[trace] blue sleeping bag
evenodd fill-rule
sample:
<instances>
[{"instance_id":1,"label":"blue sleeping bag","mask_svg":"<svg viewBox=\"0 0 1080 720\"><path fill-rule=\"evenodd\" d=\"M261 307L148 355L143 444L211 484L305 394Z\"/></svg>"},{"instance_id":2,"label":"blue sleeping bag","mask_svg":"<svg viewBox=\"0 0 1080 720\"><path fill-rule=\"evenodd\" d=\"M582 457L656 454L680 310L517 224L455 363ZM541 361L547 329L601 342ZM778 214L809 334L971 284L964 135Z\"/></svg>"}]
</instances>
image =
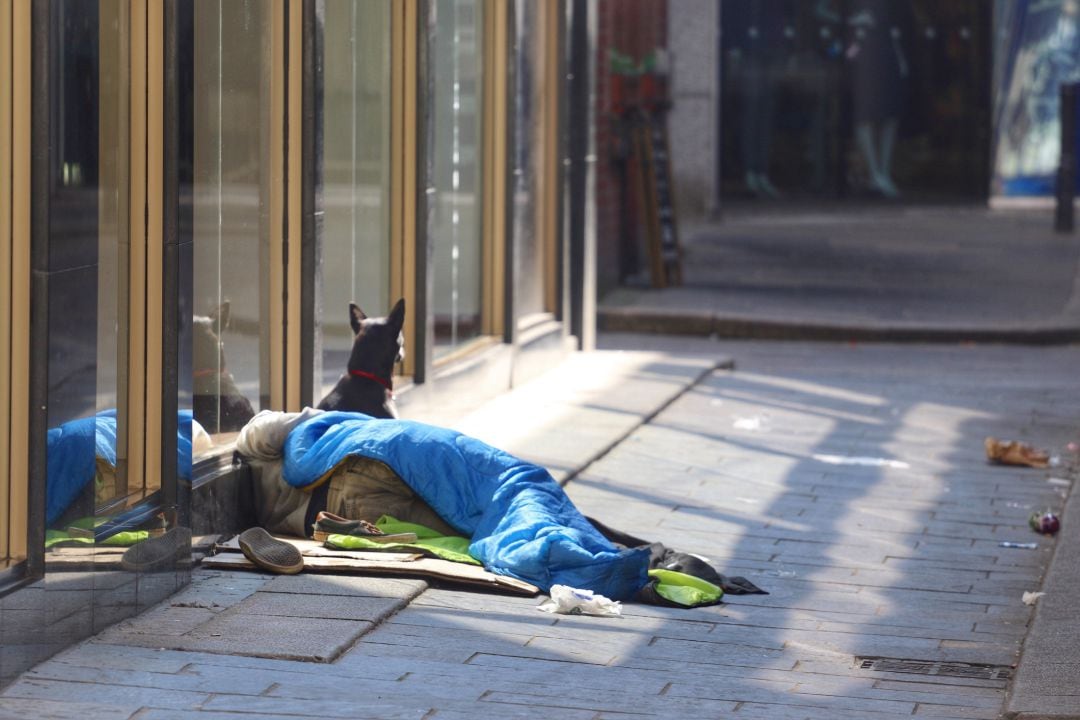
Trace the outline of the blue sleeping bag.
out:
<instances>
[{"instance_id":1,"label":"blue sleeping bag","mask_svg":"<svg viewBox=\"0 0 1080 720\"><path fill-rule=\"evenodd\" d=\"M577 509L548 471L455 431L411 421L376 419L358 413L326 412L301 423L290 432L285 444L283 477L290 486L305 487L317 482L350 455L374 458L389 466L448 523L471 539L470 552L492 572L522 579L548 591L554 583L590 590L616 600L628 599L648 582L649 549L641 548L620 550L600 534Z\"/></svg>"}]
</instances>

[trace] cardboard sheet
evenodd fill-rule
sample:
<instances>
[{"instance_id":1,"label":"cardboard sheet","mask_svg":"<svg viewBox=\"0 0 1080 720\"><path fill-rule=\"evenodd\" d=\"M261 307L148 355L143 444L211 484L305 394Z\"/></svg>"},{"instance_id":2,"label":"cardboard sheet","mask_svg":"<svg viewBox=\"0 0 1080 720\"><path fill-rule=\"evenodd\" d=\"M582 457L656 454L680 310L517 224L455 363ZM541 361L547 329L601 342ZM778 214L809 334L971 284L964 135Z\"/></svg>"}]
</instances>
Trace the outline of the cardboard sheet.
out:
<instances>
[{"instance_id":1,"label":"cardboard sheet","mask_svg":"<svg viewBox=\"0 0 1080 720\"><path fill-rule=\"evenodd\" d=\"M279 537L300 549L305 561L305 572L370 574L375 575L411 575L465 584L471 586L529 596L538 594L540 589L529 583L513 578L494 574L478 566L427 557L414 553L355 551L330 549L315 541L295 538ZM247 570L259 570L239 550L237 538L233 537L228 542L217 544L218 554L203 559L202 566L212 568Z\"/></svg>"}]
</instances>

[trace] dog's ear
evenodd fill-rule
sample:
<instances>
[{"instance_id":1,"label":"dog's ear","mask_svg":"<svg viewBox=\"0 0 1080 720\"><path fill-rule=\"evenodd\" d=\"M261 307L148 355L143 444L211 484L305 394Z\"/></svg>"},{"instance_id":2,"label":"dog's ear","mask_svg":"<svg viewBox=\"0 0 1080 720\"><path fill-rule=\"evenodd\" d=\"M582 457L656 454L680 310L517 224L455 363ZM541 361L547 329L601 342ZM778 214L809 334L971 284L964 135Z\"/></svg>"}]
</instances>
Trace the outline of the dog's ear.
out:
<instances>
[{"instance_id":1,"label":"dog's ear","mask_svg":"<svg viewBox=\"0 0 1080 720\"><path fill-rule=\"evenodd\" d=\"M405 302L402 297L396 303L387 317L387 325L397 332L401 332L405 317Z\"/></svg>"},{"instance_id":2,"label":"dog's ear","mask_svg":"<svg viewBox=\"0 0 1080 720\"><path fill-rule=\"evenodd\" d=\"M350 318L350 323L354 334L358 334L360 330L361 324L367 317L360 307L351 301L349 304Z\"/></svg>"},{"instance_id":3,"label":"dog's ear","mask_svg":"<svg viewBox=\"0 0 1080 720\"><path fill-rule=\"evenodd\" d=\"M225 300L214 310L209 315L213 328L216 334L221 335L222 331L228 328L230 319L230 300Z\"/></svg>"}]
</instances>

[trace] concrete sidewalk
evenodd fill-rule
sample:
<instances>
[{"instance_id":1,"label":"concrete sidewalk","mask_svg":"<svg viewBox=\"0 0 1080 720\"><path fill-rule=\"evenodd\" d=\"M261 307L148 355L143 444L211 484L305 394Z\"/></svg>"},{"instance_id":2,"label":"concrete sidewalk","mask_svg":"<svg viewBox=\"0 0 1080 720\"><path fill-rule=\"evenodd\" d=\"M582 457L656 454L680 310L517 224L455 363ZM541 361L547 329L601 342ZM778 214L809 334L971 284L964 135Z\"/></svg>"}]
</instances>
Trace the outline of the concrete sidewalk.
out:
<instances>
[{"instance_id":1,"label":"concrete sidewalk","mask_svg":"<svg viewBox=\"0 0 1080 720\"><path fill-rule=\"evenodd\" d=\"M706 556L726 574L743 574L772 594L731 597L721 606L686 611L627 603L622 618L561 617L536 611L538 599L480 593L411 580L195 571L193 587L157 608L40 664L0 693L0 717L165 718L555 718L678 717L791 718L997 718L1006 709L1027 711L1023 717L1080 717L1080 701L1064 683L1051 711L1014 702L1037 697L1021 684L1027 667L1047 649L1023 646L1036 610L1021 601L1022 592L1045 589L1044 608L1067 614L1069 589L1044 576L1059 541L1032 533L1026 521L1033 509L1061 509L1076 472L1065 444L1078 439L1080 348L1041 348L745 343L635 336L607 336L605 352L589 354L458 422L471 432L555 466L580 509L619 528ZM1060 454L1065 464L1048 471L989 466L982 453L986 434L1027 440ZM1055 657L1059 680L1080 666L1073 655ZM1068 515L1061 538L1070 537L1080 519ZM1001 542L1035 542L1036 550L1000 547Z\"/></svg>"},{"instance_id":2,"label":"concrete sidewalk","mask_svg":"<svg viewBox=\"0 0 1080 720\"><path fill-rule=\"evenodd\" d=\"M684 228L684 285L658 290L641 286L619 288L601 299L598 321L602 330L744 338L856 341L1061 343L1080 341L1080 236L1052 232L1052 215L1043 210L994 210L972 207L895 208L878 206L832 213L770 211L759 206L752 212L733 211L721 222Z\"/></svg>"}]
</instances>

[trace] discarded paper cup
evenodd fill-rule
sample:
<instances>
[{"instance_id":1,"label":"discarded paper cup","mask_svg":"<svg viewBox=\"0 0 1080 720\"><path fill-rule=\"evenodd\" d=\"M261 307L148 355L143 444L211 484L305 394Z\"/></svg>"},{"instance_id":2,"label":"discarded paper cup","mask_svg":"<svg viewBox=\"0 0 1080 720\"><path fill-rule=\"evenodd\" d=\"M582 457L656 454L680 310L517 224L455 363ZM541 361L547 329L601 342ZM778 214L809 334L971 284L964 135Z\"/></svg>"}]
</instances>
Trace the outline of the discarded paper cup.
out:
<instances>
[{"instance_id":1,"label":"discarded paper cup","mask_svg":"<svg viewBox=\"0 0 1080 720\"><path fill-rule=\"evenodd\" d=\"M1032 514L1029 520L1029 524L1037 533L1052 535L1056 534L1060 528L1060 522L1057 516L1049 510Z\"/></svg>"}]
</instances>

